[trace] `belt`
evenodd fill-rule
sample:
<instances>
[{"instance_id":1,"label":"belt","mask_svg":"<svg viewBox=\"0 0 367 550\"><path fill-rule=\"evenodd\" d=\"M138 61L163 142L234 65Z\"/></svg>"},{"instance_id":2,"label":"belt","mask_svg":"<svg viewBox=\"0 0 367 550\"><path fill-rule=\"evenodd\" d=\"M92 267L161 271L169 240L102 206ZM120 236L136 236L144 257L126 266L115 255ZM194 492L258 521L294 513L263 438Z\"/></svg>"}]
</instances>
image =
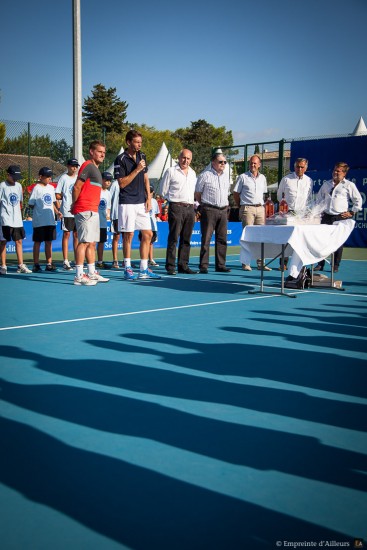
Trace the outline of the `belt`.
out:
<instances>
[{"instance_id":1,"label":"belt","mask_svg":"<svg viewBox=\"0 0 367 550\"><path fill-rule=\"evenodd\" d=\"M190 207L194 205L190 203L180 202L172 202L169 204L177 205L185 207Z\"/></svg>"},{"instance_id":2,"label":"belt","mask_svg":"<svg viewBox=\"0 0 367 550\"><path fill-rule=\"evenodd\" d=\"M224 210L228 208L228 206L221 207L213 205L210 205L206 203L202 203L202 206L219 210Z\"/></svg>"},{"instance_id":3,"label":"belt","mask_svg":"<svg viewBox=\"0 0 367 550\"><path fill-rule=\"evenodd\" d=\"M263 206L263 204L244 204L240 206L245 206L258 207Z\"/></svg>"},{"instance_id":4,"label":"belt","mask_svg":"<svg viewBox=\"0 0 367 550\"><path fill-rule=\"evenodd\" d=\"M322 217L325 217L330 219L334 219L334 221L338 221L342 219L341 214L332 214L325 212L323 214L322 212Z\"/></svg>"}]
</instances>

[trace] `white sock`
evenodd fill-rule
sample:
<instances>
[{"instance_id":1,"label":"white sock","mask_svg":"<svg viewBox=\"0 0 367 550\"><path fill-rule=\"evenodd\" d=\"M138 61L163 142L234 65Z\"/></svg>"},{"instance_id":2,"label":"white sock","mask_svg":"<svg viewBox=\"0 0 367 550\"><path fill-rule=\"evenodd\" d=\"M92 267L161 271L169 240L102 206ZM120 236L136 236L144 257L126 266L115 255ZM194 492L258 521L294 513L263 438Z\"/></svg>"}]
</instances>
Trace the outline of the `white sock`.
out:
<instances>
[{"instance_id":1,"label":"white sock","mask_svg":"<svg viewBox=\"0 0 367 550\"><path fill-rule=\"evenodd\" d=\"M88 271L88 275L93 275L95 272L95 263L91 263L93 264L87 264Z\"/></svg>"},{"instance_id":2,"label":"white sock","mask_svg":"<svg viewBox=\"0 0 367 550\"><path fill-rule=\"evenodd\" d=\"M76 265L76 277L81 277L83 274L83 265Z\"/></svg>"},{"instance_id":3,"label":"white sock","mask_svg":"<svg viewBox=\"0 0 367 550\"><path fill-rule=\"evenodd\" d=\"M124 262L125 269L130 268L131 268L131 258L126 258L125 257Z\"/></svg>"},{"instance_id":4,"label":"white sock","mask_svg":"<svg viewBox=\"0 0 367 550\"><path fill-rule=\"evenodd\" d=\"M148 262L147 258L146 260L141 259L140 264L140 270L143 271L147 269L148 267Z\"/></svg>"}]
</instances>

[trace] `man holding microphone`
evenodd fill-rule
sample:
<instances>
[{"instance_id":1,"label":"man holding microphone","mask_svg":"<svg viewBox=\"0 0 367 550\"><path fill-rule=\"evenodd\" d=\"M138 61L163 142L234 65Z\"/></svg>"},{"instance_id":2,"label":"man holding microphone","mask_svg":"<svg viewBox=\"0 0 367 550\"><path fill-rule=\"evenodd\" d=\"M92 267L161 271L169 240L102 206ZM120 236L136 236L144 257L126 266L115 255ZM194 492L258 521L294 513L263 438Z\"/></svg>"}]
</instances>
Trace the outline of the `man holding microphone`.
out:
<instances>
[{"instance_id":1,"label":"man holding microphone","mask_svg":"<svg viewBox=\"0 0 367 550\"><path fill-rule=\"evenodd\" d=\"M123 250L125 265L125 272L124 276L126 280L145 279L161 279L161 277L152 272L148 267L149 250L152 237L151 223L149 213L151 206L150 186L145 155L141 152L142 142L142 135L133 129L126 133L126 139L127 149L116 158L114 166L114 176L120 186L119 199L118 230L123 233ZM131 265L131 246L135 229L141 231L140 254L140 270L138 276L134 274Z\"/></svg>"}]
</instances>

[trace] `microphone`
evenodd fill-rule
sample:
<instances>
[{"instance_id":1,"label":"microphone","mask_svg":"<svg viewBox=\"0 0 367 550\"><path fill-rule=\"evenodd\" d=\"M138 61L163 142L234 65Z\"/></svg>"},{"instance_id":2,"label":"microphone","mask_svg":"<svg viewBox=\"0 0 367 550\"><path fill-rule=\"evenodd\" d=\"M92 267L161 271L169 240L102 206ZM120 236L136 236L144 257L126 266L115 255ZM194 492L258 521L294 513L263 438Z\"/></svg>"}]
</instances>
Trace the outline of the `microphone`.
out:
<instances>
[{"instance_id":1,"label":"microphone","mask_svg":"<svg viewBox=\"0 0 367 550\"><path fill-rule=\"evenodd\" d=\"M144 152L140 151L139 150L140 160L144 160L145 162L145 169L146 171L148 167L147 165L146 156Z\"/></svg>"}]
</instances>

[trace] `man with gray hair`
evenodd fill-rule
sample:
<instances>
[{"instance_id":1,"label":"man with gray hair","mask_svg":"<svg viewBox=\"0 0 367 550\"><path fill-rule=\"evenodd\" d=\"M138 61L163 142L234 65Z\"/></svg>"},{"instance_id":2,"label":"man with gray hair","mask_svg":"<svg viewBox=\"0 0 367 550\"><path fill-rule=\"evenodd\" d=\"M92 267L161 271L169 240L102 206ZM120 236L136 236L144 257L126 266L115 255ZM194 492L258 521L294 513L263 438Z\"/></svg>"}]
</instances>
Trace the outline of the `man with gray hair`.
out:
<instances>
[{"instance_id":1,"label":"man with gray hair","mask_svg":"<svg viewBox=\"0 0 367 550\"><path fill-rule=\"evenodd\" d=\"M202 236L201 240L200 263L200 273L204 274L208 273L210 242L214 231L215 233L215 270L218 272L228 272L231 270L225 266L226 259L227 243L227 227L228 223L227 216L229 202L228 197L230 190L230 180L229 175L224 171L227 163L226 158L222 152L217 152L212 156L211 163L211 167L202 172L198 178L195 193L195 198L201 205L201 230Z\"/></svg>"},{"instance_id":2,"label":"man with gray hair","mask_svg":"<svg viewBox=\"0 0 367 550\"><path fill-rule=\"evenodd\" d=\"M305 173L308 167L308 160L304 158L297 158L294 164L294 172L283 177L278 187L277 196L279 202L281 201L284 193L284 197L288 205L289 211L301 211L310 205L312 198L313 184L313 180L308 176Z\"/></svg>"},{"instance_id":3,"label":"man with gray hair","mask_svg":"<svg viewBox=\"0 0 367 550\"><path fill-rule=\"evenodd\" d=\"M294 165L294 172L283 177L278 187L277 196L279 202L282 200L283 196L287 203L290 212L298 212L306 209L311 204L313 188L313 180L308 176L305 173L308 167L308 160L304 158L296 158ZM287 269L288 258L284 258L284 267L280 260L280 270L283 271Z\"/></svg>"}]
</instances>

